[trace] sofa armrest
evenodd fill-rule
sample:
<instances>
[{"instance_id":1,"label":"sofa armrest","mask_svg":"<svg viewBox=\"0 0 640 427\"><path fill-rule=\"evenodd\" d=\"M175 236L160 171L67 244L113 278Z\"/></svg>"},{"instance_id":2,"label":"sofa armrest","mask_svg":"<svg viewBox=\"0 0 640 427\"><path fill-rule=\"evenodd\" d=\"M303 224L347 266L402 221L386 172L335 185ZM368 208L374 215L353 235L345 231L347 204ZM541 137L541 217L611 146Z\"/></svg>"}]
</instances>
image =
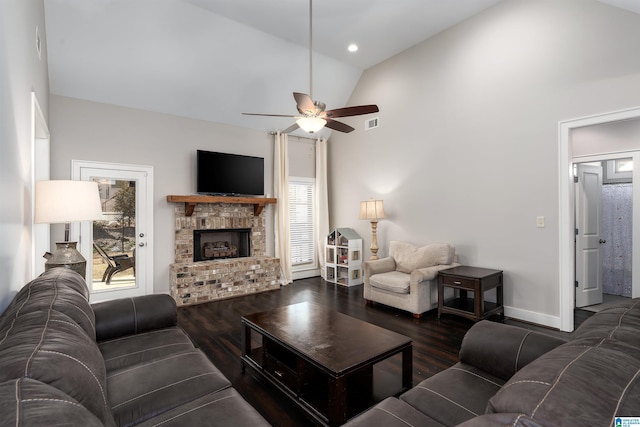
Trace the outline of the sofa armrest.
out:
<instances>
[{"instance_id":1,"label":"sofa armrest","mask_svg":"<svg viewBox=\"0 0 640 427\"><path fill-rule=\"evenodd\" d=\"M153 294L131 298L125 298L92 304L96 322L96 340L99 341L177 325L177 313L176 304L173 298L165 294Z\"/></svg>"},{"instance_id":2,"label":"sofa armrest","mask_svg":"<svg viewBox=\"0 0 640 427\"><path fill-rule=\"evenodd\" d=\"M396 264L393 258L389 257L376 260L371 260L363 262L364 278L364 282L368 284L370 276L377 274L393 271L396 269Z\"/></svg>"},{"instance_id":3,"label":"sofa armrest","mask_svg":"<svg viewBox=\"0 0 640 427\"><path fill-rule=\"evenodd\" d=\"M507 380L523 367L545 353L566 342L566 340L541 333L535 332L519 327L483 320L471 327L463 339L459 356L460 362L471 365L502 379Z\"/></svg>"},{"instance_id":4,"label":"sofa armrest","mask_svg":"<svg viewBox=\"0 0 640 427\"><path fill-rule=\"evenodd\" d=\"M439 271L450 268L455 267L461 265L458 263L454 263L448 264L439 265L417 269L411 272L410 279L412 283L419 283L425 281L434 280L437 276Z\"/></svg>"}]
</instances>

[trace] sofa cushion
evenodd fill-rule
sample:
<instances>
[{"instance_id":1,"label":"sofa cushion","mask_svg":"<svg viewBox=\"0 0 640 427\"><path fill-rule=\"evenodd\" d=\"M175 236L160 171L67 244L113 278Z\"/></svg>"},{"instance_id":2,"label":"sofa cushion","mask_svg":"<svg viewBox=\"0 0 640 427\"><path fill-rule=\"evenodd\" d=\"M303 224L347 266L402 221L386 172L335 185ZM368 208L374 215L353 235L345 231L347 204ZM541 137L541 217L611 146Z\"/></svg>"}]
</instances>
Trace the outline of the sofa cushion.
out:
<instances>
[{"instance_id":1,"label":"sofa cushion","mask_svg":"<svg viewBox=\"0 0 640 427\"><path fill-rule=\"evenodd\" d=\"M510 378L520 369L541 355L567 342L565 340L518 327L484 320L473 325L464 336L459 354L459 360L463 363L477 367L490 374L506 381Z\"/></svg>"},{"instance_id":2,"label":"sofa cushion","mask_svg":"<svg viewBox=\"0 0 640 427\"><path fill-rule=\"evenodd\" d=\"M148 332L105 341L97 343L104 358L105 365L108 373L124 368L155 360L169 355L192 351L194 347L191 341L185 333L179 327L171 327L173 328L160 329Z\"/></svg>"},{"instance_id":3,"label":"sofa cushion","mask_svg":"<svg viewBox=\"0 0 640 427\"><path fill-rule=\"evenodd\" d=\"M454 255L454 248L448 244L444 243L435 243L420 247L405 242L397 241L390 241L389 255L395 260L397 270L408 274L416 269L452 263Z\"/></svg>"},{"instance_id":4,"label":"sofa cushion","mask_svg":"<svg viewBox=\"0 0 640 427\"><path fill-rule=\"evenodd\" d=\"M357 426L370 427L409 427L413 426L428 427L443 427L443 425L428 417L405 402L393 397L389 397L370 409L344 425L344 427L353 427Z\"/></svg>"},{"instance_id":5,"label":"sofa cushion","mask_svg":"<svg viewBox=\"0 0 640 427\"><path fill-rule=\"evenodd\" d=\"M606 339L581 339L563 345L543 355L517 372L489 402L487 412L497 413L506 412L525 414L535 421L543 425L584 426L589 425L612 425L615 416L638 416L640 397L640 348L617 341Z\"/></svg>"},{"instance_id":6,"label":"sofa cushion","mask_svg":"<svg viewBox=\"0 0 640 427\"><path fill-rule=\"evenodd\" d=\"M177 313L175 300L167 294L151 294L132 298L123 298L97 303L92 305L96 321L96 340L101 341L116 337L136 334L153 330L177 326Z\"/></svg>"},{"instance_id":7,"label":"sofa cushion","mask_svg":"<svg viewBox=\"0 0 640 427\"><path fill-rule=\"evenodd\" d=\"M107 376L108 392L114 418L119 426L135 425L198 398L230 387L230 383L218 369L198 349L194 349L190 352L171 355L111 372Z\"/></svg>"},{"instance_id":8,"label":"sofa cushion","mask_svg":"<svg viewBox=\"0 0 640 427\"><path fill-rule=\"evenodd\" d=\"M88 290L82 277L77 273L71 270L63 268L54 268L45 272L22 288L4 312L0 321L0 332L4 335L18 316L37 311L55 310L65 314L75 321L91 338L95 340L95 319L93 311L88 301Z\"/></svg>"},{"instance_id":9,"label":"sofa cushion","mask_svg":"<svg viewBox=\"0 0 640 427\"><path fill-rule=\"evenodd\" d=\"M370 286L380 289L395 293L408 294L410 290L410 277L408 274L397 271L393 271L389 272L372 275L369 279Z\"/></svg>"},{"instance_id":10,"label":"sofa cushion","mask_svg":"<svg viewBox=\"0 0 640 427\"><path fill-rule=\"evenodd\" d=\"M456 426L457 427L548 427L537 422L524 414L508 413L500 413L498 414L485 414L471 419Z\"/></svg>"},{"instance_id":11,"label":"sofa cushion","mask_svg":"<svg viewBox=\"0 0 640 427\"><path fill-rule=\"evenodd\" d=\"M59 425L93 427L103 426L99 419L74 399L54 387L29 378L13 379L0 384L0 413L2 417L0 424L4 426L43 426L55 424Z\"/></svg>"},{"instance_id":12,"label":"sofa cushion","mask_svg":"<svg viewBox=\"0 0 640 427\"><path fill-rule=\"evenodd\" d=\"M9 331L0 341L0 382L25 377L36 379L59 389L83 405L106 425L112 425L113 421L106 393L106 376L104 362L97 345L71 318L55 310L32 312L19 316Z\"/></svg>"},{"instance_id":13,"label":"sofa cushion","mask_svg":"<svg viewBox=\"0 0 640 427\"><path fill-rule=\"evenodd\" d=\"M244 426L257 427L270 425L253 407L249 405L235 389L228 388L221 391L208 394L155 417L139 425L141 427L161 426L165 427L202 426L220 427L235 426Z\"/></svg>"},{"instance_id":14,"label":"sofa cushion","mask_svg":"<svg viewBox=\"0 0 640 427\"><path fill-rule=\"evenodd\" d=\"M449 426L455 425L474 417L485 413L485 409L490 398L495 395L504 383L504 381L472 366L461 363L457 364L423 381L399 397L401 399L436 421Z\"/></svg>"},{"instance_id":15,"label":"sofa cushion","mask_svg":"<svg viewBox=\"0 0 640 427\"><path fill-rule=\"evenodd\" d=\"M634 346L640 346L640 339L638 339L638 332L640 329L640 298L636 298L616 305L614 307L606 308L594 315L586 319L572 335L572 339L593 338L605 338L618 340Z\"/></svg>"}]
</instances>

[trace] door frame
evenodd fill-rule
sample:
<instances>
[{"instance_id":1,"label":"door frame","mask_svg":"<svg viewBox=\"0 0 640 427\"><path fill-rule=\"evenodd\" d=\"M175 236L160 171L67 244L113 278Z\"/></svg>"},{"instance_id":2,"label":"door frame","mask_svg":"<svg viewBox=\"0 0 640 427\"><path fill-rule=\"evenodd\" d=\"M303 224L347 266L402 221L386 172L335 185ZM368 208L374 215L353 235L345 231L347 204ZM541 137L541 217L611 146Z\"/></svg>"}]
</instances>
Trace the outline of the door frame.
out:
<instances>
[{"instance_id":1,"label":"door frame","mask_svg":"<svg viewBox=\"0 0 640 427\"><path fill-rule=\"evenodd\" d=\"M35 224L35 187L37 181L46 180L50 180L50 134L47 123L41 108L36 94L32 91L31 96L31 126L32 130L31 147L32 158L31 195L31 201L32 205L31 214L32 233L31 262L31 270L32 277L36 277L45 270L45 264L44 253L51 251L50 236L50 224Z\"/></svg>"},{"instance_id":2,"label":"door frame","mask_svg":"<svg viewBox=\"0 0 640 427\"><path fill-rule=\"evenodd\" d=\"M573 166L574 160L572 153L571 130L578 128L595 125L640 118L640 107L627 109L569 120L560 121L558 125L559 199L559 285L560 330L570 332L574 330L575 288L575 274L574 270L575 260L574 242L575 232L574 209ZM640 224L636 224L636 215L634 215L633 234L633 245L634 259L632 269L638 272L636 268L636 258L640 258L640 254L636 249L636 244L640 239ZM634 167L633 178L634 182L640 182L640 167ZM634 194L633 206L634 212L639 212L640 202ZM639 297L635 293L635 286L633 286L633 297ZM638 274L633 274L632 279Z\"/></svg>"},{"instance_id":3,"label":"door frame","mask_svg":"<svg viewBox=\"0 0 640 427\"><path fill-rule=\"evenodd\" d=\"M153 212L153 196L154 192L153 185L153 167L149 166L125 164L106 162L90 161L72 160L72 167L71 180L80 180L82 168L100 169L104 169L107 175L109 170L128 171L147 174L146 184L147 188L144 201L146 205L146 215L141 219L145 225L146 233L143 239L147 254L145 258L144 269L144 284L140 286L145 296L153 293L154 274L154 250L153 237L154 233ZM91 293L93 302L102 301L119 297L118 295L111 292L105 292ZM77 240L80 235L81 225L78 221L71 224L70 233L70 240ZM87 271L91 271L90 266L89 259L86 254L83 254L87 260ZM140 271L138 266L136 266L136 271ZM136 242L138 242L138 236L136 236Z\"/></svg>"}]
</instances>

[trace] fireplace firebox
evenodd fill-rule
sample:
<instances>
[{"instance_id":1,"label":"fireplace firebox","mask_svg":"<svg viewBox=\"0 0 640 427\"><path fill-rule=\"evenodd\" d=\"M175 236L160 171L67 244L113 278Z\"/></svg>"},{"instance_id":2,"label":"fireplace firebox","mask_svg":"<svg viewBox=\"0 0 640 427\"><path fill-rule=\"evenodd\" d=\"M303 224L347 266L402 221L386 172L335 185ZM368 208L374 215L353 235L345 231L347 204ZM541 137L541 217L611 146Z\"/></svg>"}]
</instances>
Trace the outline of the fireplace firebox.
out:
<instances>
[{"instance_id":1,"label":"fireplace firebox","mask_svg":"<svg viewBox=\"0 0 640 427\"><path fill-rule=\"evenodd\" d=\"M193 262L221 259L247 257L251 256L251 229L245 228L243 229L205 229L193 231L193 255Z\"/></svg>"}]
</instances>

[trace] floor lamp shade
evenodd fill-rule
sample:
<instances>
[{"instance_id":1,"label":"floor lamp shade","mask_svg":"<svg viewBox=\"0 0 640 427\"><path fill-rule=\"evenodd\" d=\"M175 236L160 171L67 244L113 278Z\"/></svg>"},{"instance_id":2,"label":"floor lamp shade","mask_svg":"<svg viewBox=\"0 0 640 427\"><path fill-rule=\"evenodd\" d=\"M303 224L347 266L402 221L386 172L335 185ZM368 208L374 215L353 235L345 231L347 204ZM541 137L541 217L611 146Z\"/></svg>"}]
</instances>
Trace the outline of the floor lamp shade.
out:
<instances>
[{"instance_id":1,"label":"floor lamp shade","mask_svg":"<svg viewBox=\"0 0 640 427\"><path fill-rule=\"evenodd\" d=\"M85 181L53 180L36 182L35 195L35 223L65 223L65 241L56 243L56 251L52 254L47 252L44 256L47 260L45 264L45 270L56 267L63 267L71 269L86 277L86 261L76 248L77 242L69 242L69 222L98 220L102 218L102 210L97 182Z\"/></svg>"}]
</instances>

